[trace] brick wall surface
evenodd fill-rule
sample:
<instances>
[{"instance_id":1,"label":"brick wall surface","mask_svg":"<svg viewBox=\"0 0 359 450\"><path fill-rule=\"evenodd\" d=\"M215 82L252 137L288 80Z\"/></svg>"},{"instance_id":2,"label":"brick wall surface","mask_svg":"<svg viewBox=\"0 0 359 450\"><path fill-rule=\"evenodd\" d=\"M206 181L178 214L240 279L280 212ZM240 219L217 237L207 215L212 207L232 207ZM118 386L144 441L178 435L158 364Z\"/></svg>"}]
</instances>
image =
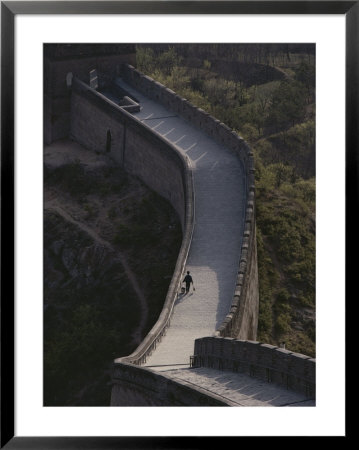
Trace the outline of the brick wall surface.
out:
<instances>
[{"instance_id":1,"label":"brick wall surface","mask_svg":"<svg viewBox=\"0 0 359 450\"><path fill-rule=\"evenodd\" d=\"M176 381L164 375L145 368L141 368L125 363L121 363L116 365L113 375L113 385L111 397L111 405L114 406L216 406L231 406L229 402L197 387L190 386L184 381Z\"/></svg>"},{"instance_id":2,"label":"brick wall surface","mask_svg":"<svg viewBox=\"0 0 359 450\"><path fill-rule=\"evenodd\" d=\"M255 227L255 199L254 160L253 155L247 143L236 133L227 126L200 108L198 108L160 83L143 74L128 64L124 64L121 69L121 76L131 85L148 97L162 104L171 111L181 116L210 136L217 142L224 145L238 156L245 168L246 176L247 203L244 234L236 287L230 311L217 331L217 335L237 337L243 339L255 339L257 332L259 301L257 255Z\"/></svg>"},{"instance_id":3,"label":"brick wall surface","mask_svg":"<svg viewBox=\"0 0 359 450\"><path fill-rule=\"evenodd\" d=\"M230 370L237 372L242 372L261 379L284 386L289 389L302 393L311 398L315 398L316 374L315 368L316 364L316 360L308 356L290 351L286 349L255 341L233 339L217 337L204 337L196 340L194 350L194 365Z\"/></svg>"},{"instance_id":4,"label":"brick wall surface","mask_svg":"<svg viewBox=\"0 0 359 450\"><path fill-rule=\"evenodd\" d=\"M177 152L173 150L147 126L138 122L121 108L100 94L77 80L74 80L73 85L71 103L71 125L70 136L85 147L97 152L106 153L107 134L109 130L111 134L111 148L110 155L130 173L137 176L152 189L171 202L177 213L183 228L185 213L185 171L184 164ZM169 175L163 178L163 173Z\"/></svg>"},{"instance_id":5,"label":"brick wall surface","mask_svg":"<svg viewBox=\"0 0 359 450\"><path fill-rule=\"evenodd\" d=\"M147 354L151 352L161 338L169 322L178 289L182 276L193 232L193 208L194 208L192 175L185 159L176 149L161 136L146 125L140 122L118 105L114 103L97 91L91 88L79 79L74 77L71 98L71 137L85 147L97 152L107 152L107 134L109 130L113 139L110 154L116 162L123 166L126 171L137 176L155 191L171 202L178 215L182 225L183 235L182 243L174 272L160 317L148 334L134 353L122 359L133 364L141 364L146 360Z\"/></svg>"}]
</instances>

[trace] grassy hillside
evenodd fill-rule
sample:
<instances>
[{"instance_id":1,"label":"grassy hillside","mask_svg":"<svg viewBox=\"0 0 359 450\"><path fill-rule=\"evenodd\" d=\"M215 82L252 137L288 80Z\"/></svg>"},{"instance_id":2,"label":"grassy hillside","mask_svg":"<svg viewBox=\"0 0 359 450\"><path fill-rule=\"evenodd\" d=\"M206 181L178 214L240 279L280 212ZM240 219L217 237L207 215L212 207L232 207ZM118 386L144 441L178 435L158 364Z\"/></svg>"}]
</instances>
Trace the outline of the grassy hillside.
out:
<instances>
[{"instance_id":1,"label":"grassy hillside","mask_svg":"<svg viewBox=\"0 0 359 450\"><path fill-rule=\"evenodd\" d=\"M287 348L315 357L315 49L313 45L275 44L218 45L213 44L174 45L154 45L137 46L137 68L175 91L197 106L203 108L235 130L249 142L254 151L256 168L256 207L260 292L259 340L275 344L285 343Z\"/></svg>"}]
</instances>

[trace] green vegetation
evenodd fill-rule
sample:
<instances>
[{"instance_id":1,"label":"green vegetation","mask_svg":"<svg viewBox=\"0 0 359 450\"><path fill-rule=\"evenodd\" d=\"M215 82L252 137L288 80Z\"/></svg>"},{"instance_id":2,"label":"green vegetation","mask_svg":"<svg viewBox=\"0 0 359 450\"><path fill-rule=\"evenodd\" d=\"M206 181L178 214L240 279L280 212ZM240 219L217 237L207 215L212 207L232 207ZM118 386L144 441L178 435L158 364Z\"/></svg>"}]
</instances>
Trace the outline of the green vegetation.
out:
<instances>
[{"instance_id":1,"label":"green vegetation","mask_svg":"<svg viewBox=\"0 0 359 450\"><path fill-rule=\"evenodd\" d=\"M315 57L314 46L287 44L254 44L232 45L219 44L169 45L137 45L137 65L138 69L174 90L197 106L203 108L235 130L249 142L254 152L256 168L256 210L260 292L259 340L275 344L285 342L287 348L315 357Z\"/></svg>"}]
</instances>

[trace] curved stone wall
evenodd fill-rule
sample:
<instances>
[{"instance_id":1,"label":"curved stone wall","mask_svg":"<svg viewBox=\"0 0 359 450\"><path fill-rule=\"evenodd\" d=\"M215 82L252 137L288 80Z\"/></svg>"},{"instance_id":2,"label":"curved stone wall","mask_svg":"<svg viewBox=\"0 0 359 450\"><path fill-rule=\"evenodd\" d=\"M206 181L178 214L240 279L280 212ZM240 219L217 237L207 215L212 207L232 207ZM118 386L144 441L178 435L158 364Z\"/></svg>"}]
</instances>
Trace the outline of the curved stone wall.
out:
<instances>
[{"instance_id":1,"label":"curved stone wall","mask_svg":"<svg viewBox=\"0 0 359 450\"><path fill-rule=\"evenodd\" d=\"M111 396L111 406L213 406L233 406L230 400L227 400L214 394L181 380L174 380L164 374L157 373L147 368L133 366L132 364L121 363L115 366L113 373L113 384Z\"/></svg>"},{"instance_id":2,"label":"curved stone wall","mask_svg":"<svg viewBox=\"0 0 359 450\"><path fill-rule=\"evenodd\" d=\"M195 106L166 87L140 72L128 64L124 64L121 70L123 79L145 95L162 104L171 111L179 115L190 122L211 137L217 142L226 146L239 158L245 168L247 199L243 241L235 290L230 310L223 322L215 333L220 336L229 336L244 339L256 339L258 318L259 302L257 256L255 218L255 200L254 161L253 154L247 143L235 132L205 111Z\"/></svg>"},{"instance_id":3,"label":"curved stone wall","mask_svg":"<svg viewBox=\"0 0 359 450\"><path fill-rule=\"evenodd\" d=\"M274 383L285 387L288 389L299 392L310 398L315 398L316 381L315 377L316 369L316 360L310 357L268 344L263 344L258 342L215 337L207 337L195 340L195 351L192 360L192 366L199 367L203 366L223 370L245 373L251 376L262 379L270 383Z\"/></svg>"},{"instance_id":4,"label":"curved stone wall","mask_svg":"<svg viewBox=\"0 0 359 450\"><path fill-rule=\"evenodd\" d=\"M174 206L184 230L185 222L185 212L186 180L189 170L186 162L181 154L158 134L152 130L145 124L141 123L125 110L125 107L121 107L110 100L78 79L74 78L71 97L71 124L70 137L85 147L94 151L103 153L107 152L107 142L108 130L111 135L111 149L108 154L129 173L139 177L152 189L168 200ZM166 172L166 177L162 176Z\"/></svg>"},{"instance_id":5,"label":"curved stone wall","mask_svg":"<svg viewBox=\"0 0 359 450\"><path fill-rule=\"evenodd\" d=\"M112 137L110 155L129 172L138 176L153 189L171 202L180 217L184 234L182 246L162 312L157 322L133 354L126 357L115 360L112 405L136 404L141 405L156 405L191 404L216 405L217 400L202 392L198 398L197 390L187 386L188 403L179 399L184 398L183 387L172 381L163 381L166 377L136 366L142 364L160 341L170 323L172 311L181 280L192 236L193 224L194 199L192 176L187 162L175 147L165 140L157 133L135 118L124 109L74 77L71 97L71 137L86 147L98 152L106 152L106 137L109 129ZM230 311L216 333L220 336L240 336L245 339L255 339L257 330L258 310L258 284L255 227L255 199L253 154L243 139L213 117L178 96L172 91L141 74L127 65L123 73L126 80L150 97L155 99L193 123L220 143L225 145L238 156L245 169L246 181L247 203L241 254L236 286ZM163 386L156 391L154 386ZM171 176L162 177L163 172Z\"/></svg>"},{"instance_id":6,"label":"curved stone wall","mask_svg":"<svg viewBox=\"0 0 359 450\"><path fill-rule=\"evenodd\" d=\"M175 147L153 130L138 120L121 107L110 100L78 79L74 78L72 90L71 109L71 137L85 147L98 152L106 152L106 145L107 131L110 130L113 142L110 155L130 173L139 177L151 188L170 201L177 212L182 225L183 235L182 243L176 265L160 317L156 323L134 353L124 358L120 358L115 362L129 362L137 365L145 362L147 354L151 353L161 339L168 326L183 274L192 237L194 212L194 198L192 174L187 159L179 153Z\"/></svg>"}]
</instances>

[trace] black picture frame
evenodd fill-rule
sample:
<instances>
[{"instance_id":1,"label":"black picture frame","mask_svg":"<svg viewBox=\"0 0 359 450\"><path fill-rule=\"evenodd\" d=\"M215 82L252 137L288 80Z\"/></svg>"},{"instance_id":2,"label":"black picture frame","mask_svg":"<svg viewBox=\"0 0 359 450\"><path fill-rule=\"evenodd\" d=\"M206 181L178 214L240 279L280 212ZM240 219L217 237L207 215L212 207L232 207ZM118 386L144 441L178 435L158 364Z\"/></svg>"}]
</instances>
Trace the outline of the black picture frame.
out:
<instances>
[{"instance_id":1,"label":"black picture frame","mask_svg":"<svg viewBox=\"0 0 359 450\"><path fill-rule=\"evenodd\" d=\"M164 448L197 448L218 445L217 440L221 440L221 445L226 445L225 437L85 437L27 437L14 435L15 412L14 397L14 286L15 279L14 266L14 72L14 50L15 16L19 14L303 14L336 14L345 15L346 21L346 206L346 292L350 292L350 283L355 268L349 264L350 252L357 240L358 221L353 214L349 216L349 205L357 205L358 177L358 146L359 136L357 131L359 102L359 1L197 1L149 1L142 1L8 1L1 2L1 216L1 381L1 448L12 449L72 449L87 448L96 449L119 448L131 449Z\"/></svg>"}]
</instances>

